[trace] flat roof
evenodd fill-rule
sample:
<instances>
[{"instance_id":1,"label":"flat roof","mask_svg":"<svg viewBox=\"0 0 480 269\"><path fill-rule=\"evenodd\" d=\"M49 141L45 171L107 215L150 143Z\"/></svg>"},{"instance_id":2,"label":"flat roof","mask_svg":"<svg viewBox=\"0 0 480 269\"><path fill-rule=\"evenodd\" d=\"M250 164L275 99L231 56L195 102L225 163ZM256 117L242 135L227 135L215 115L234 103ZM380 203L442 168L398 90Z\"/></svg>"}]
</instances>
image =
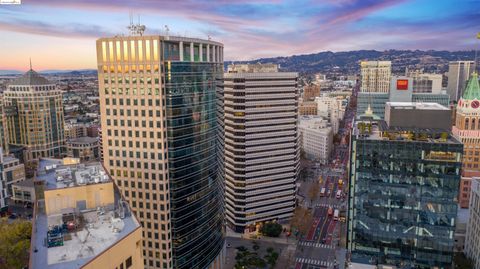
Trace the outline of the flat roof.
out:
<instances>
[{"instance_id":1,"label":"flat roof","mask_svg":"<svg viewBox=\"0 0 480 269\"><path fill-rule=\"evenodd\" d=\"M432 128L428 129L405 127L389 127L384 120L365 120L355 120L353 127L353 134L357 140L382 140L393 141L418 142L439 143L458 144L462 144L457 140L450 134L446 140L446 141L441 140L432 138L427 138L424 140L415 140L409 139L405 133L410 131L415 133L419 132L420 133L432 134L445 132L444 130ZM362 122L367 125L371 124L370 131L368 134L368 127L364 126L366 131L362 134L360 128L358 124ZM394 133L398 133L398 135L392 139L388 136L383 135L383 132L394 134Z\"/></svg>"},{"instance_id":2,"label":"flat roof","mask_svg":"<svg viewBox=\"0 0 480 269\"><path fill-rule=\"evenodd\" d=\"M72 164L63 164L63 159L51 159L43 158L39 160L39 165L37 171L37 179L45 182L44 186L46 190L66 188L78 186L111 182L111 180L100 163L96 162Z\"/></svg>"},{"instance_id":3,"label":"flat roof","mask_svg":"<svg viewBox=\"0 0 480 269\"><path fill-rule=\"evenodd\" d=\"M80 137L76 138L73 138L68 140L67 143L93 143L98 142L98 138L94 137Z\"/></svg>"},{"instance_id":4,"label":"flat roof","mask_svg":"<svg viewBox=\"0 0 480 269\"><path fill-rule=\"evenodd\" d=\"M398 108L400 107L409 108L413 108L421 110L448 110L450 109L446 107L437 103L431 102L387 102L386 105L392 107Z\"/></svg>"},{"instance_id":5,"label":"flat roof","mask_svg":"<svg viewBox=\"0 0 480 269\"><path fill-rule=\"evenodd\" d=\"M92 260L102 252L114 245L140 227L140 224L131 212L127 202L123 200L118 190L114 187L114 203L103 207L81 210L77 208L63 209L62 213L56 214L46 215L43 207L36 207L36 213L34 217L34 222L30 260L33 269L68 269L79 268ZM77 167L77 173L81 173L85 170L87 174L92 172L91 167L101 167L103 170L96 170L99 176L101 171L105 172L99 163L98 164L83 168L83 170ZM71 227L67 224L74 223ZM64 169L61 166L56 169Z\"/></svg>"}]
</instances>

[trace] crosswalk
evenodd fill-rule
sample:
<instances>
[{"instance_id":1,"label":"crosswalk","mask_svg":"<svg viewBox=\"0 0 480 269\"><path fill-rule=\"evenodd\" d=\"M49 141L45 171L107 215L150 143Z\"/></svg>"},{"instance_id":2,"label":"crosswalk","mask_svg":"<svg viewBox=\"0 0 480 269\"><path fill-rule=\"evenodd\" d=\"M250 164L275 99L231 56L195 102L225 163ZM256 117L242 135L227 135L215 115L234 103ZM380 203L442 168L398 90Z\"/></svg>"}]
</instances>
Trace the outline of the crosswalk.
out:
<instances>
[{"instance_id":1,"label":"crosswalk","mask_svg":"<svg viewBox=\"0 0 480 269\"><path fill-rule=\"evenodd\" d=\"M315 207L331 207L335 209L340 209L341 207L341 205L335 205L327 203L317 203L316 202Z\"/></svg>"},{"instance_id":2,"label":"crosswalk","mask_svg":"<svg viewBox=\"0 0 480 269\"><path fill-rule=\"evenodd\" d=\"M326 261L324 260L320 260L308 258L301 258L297 257L296 260L297 263L308 264L320 266L327 267L329 267L333 265L333 262Z\"/></svg>"},{"instance_id":3,"label":"crosswalk","mask_svg":"<svg viewBox=\"0 0 480 269\"><path fill-rule=\"evenodd\" d=\"M300 246L312 247L319 248L329 249L333 249L336 247L333 245L328 245L320 243L314 242L304 241L302 241L297 244Z\"/></svg>"}]
</instances>

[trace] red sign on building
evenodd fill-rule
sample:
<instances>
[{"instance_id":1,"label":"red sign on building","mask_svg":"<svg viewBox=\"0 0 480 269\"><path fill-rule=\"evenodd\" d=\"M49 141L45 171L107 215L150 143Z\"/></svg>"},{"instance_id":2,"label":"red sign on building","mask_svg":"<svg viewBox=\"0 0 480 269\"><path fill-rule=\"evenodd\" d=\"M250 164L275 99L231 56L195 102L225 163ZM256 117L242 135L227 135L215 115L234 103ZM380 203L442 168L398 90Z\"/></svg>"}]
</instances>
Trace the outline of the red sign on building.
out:
<instances>
[{"instance_id":1,"label":"red sign on building","mask_svg":"<svg viewBox=\"0 0 480 269\"><path fill-rule=\"evenodd\" d=\"M404 79L400 79L398 80L397 81L397 90L407 90L408 88L408 80Z\"/></svg>"}]
</instances>

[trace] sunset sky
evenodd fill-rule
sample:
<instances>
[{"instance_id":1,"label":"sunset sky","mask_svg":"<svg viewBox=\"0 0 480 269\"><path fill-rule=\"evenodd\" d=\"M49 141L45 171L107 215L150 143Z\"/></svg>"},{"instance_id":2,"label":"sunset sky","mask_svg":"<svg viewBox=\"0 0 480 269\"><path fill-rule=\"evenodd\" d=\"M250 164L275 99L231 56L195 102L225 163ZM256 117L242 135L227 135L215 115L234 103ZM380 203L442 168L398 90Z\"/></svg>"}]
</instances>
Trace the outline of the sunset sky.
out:
<instances>
[{"instance_id":1,"label":"sunset sky","mask_svg":"<svg viewBox=\"0 0 480 269\"><path fill-rule=\"evenodd\" d=\"M264 57L311 53L329 50L336 51L367 49L410 49L463 50L478 47L474 37L480 30L480 0L421 0L417 1L401 0L382 1L376 0L258 0L94 0L23 0L21 5L0 5L0 69L27 70L30 56L35 70L96 68L95 43L96 38L127 33L130 12L140 16L141 23L147 26L146 34L163 34L165 24L169 26L171 35L184 35L206 39L210 35L212 39L224 43L226 60L247 60Z\"/></svg>"}]
</instances>

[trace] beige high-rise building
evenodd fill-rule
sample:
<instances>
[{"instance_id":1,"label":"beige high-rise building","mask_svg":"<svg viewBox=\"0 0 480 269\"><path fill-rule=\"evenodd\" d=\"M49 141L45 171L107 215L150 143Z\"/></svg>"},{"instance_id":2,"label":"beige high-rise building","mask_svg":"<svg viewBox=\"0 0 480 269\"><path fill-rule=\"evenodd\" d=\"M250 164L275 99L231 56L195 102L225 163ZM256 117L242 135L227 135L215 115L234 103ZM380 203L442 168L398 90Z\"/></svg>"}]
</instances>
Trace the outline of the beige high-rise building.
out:
<instances>
[{"instance_id":1,"label":"beige high-rise building","mask_svg":"<svg viewBox=\"0 0 480 269\"><path fill-rule=\"evenodd\" d=\"M455 102L459 100L463 95L467 82L470 76L475 70L475 61L451 61L449 64L448 77L447 92L450 96L450 101Z\"/></svg>"},{"instance_id":2,"label":"beige high-rise building","mask_svg":"<svg viewBox=\"0 0 480 269\"><path fill-rule=\"evenodd\" d=\"M145 268L189 268L221 268L224 259L223 192L222 146L219 138L222 120L217 118L217 111L222 111L221 90L219 86L223 73L223 44L214 41L172 36L143 36L133 35L98 39L96 44L99 80L103 162L142 225L144 233Z\"/></svg>"},{"instance_id":3,"label":"beige high-rise building","mask_svg":"<svg viewBox=\"0 0 480 269\"><path fill-rule=\"evenodd\" d=\"M369 92L388 93L390 88L391 68L391 61L362 61L360 65L361 65L361 92Z\"/></svg>"},{"instance_id":4,"label":"beige high-rise building","mask_svg":"<svg viewBox=\"0 0 480 269\"><path fill-rule=\"evenodd\" d=\"M278 72L277 65L263 64L252 65L232 65L224 75L225 121L225 151L226 217L227 225L237 232L256 229L256 225L266 221L290 218L293 214L295 203L295 184L299 168L300 149L298 125L297 121L299 92L297 86L298 73L288 72Z\"/></svg>"},{"instance_id":5,"label":"beige high-rise building","mask_svg":"<svg viewBox=\"0 0 480 269\"><path fill-rule=\"evenodd\" d=\"M24 147L24 159L27 171L34 170L38 159L44 157L56 157L61 155L64 151L64 119L62 93L54 84L31 69L29 71L9 84L4 94L4 111L7 121L7 125L6 129L8 133L9 144Z\"/></svg>"}]
</instances>

